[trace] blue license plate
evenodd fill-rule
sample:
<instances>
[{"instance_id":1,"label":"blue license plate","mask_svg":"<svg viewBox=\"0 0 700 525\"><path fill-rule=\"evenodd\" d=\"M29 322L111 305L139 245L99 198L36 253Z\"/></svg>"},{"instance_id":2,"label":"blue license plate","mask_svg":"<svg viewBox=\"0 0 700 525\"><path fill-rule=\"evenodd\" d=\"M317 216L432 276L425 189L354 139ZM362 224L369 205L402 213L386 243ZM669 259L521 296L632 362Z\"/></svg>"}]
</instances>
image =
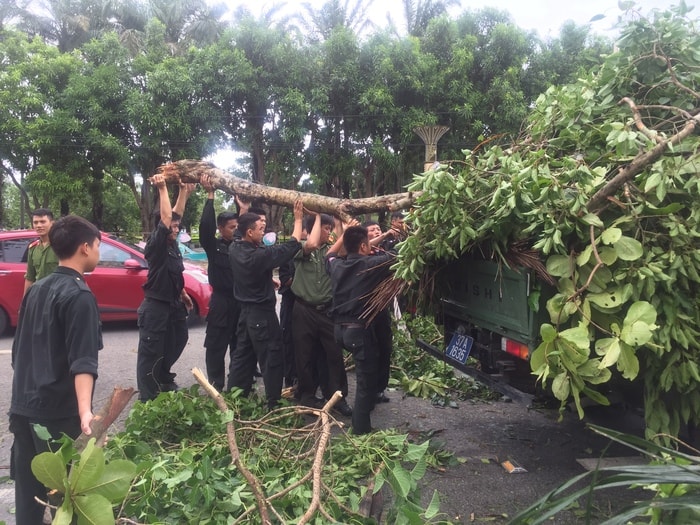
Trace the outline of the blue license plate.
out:
<instances>
[{"instance_id":1,"label":"blue license plate","mask_svg":"<svg viewBox=\"0 0 700 525\"><path fill-rule=\"evenodd\" d=\"M448 357L464 365L466 362L471 350L474 340L472 337L455 333L447 347L445 352Z\"/></svg>"}]
</instances>

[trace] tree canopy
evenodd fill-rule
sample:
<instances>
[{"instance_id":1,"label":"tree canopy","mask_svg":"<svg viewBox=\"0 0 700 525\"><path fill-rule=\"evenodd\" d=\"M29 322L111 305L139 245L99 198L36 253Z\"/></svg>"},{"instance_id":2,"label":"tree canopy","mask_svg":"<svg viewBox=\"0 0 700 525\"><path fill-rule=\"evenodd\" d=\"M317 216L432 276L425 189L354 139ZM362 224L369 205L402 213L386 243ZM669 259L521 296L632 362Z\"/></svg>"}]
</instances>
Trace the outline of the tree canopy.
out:
<instances>
[{"instance_id":1,"label":"tree canopy","mask_svg":"<svg viewBox=\"0 0 700 525\"><path fill-rule=\"evenodd\" d=\"M461 150L495 135L516 135L530 105L551 83L569 80L594 62L604 45L591 38L589 28L572 26L559 38L543 42L514 25L507 13L492 10L466 11L452 19L445 12L452 2L406 2L408 34L382 30L366 19L367 1L329 1L320 12L304 11L300 17L281 17L274 8L258 18L241 9L233 13L201 1L123 0L47 0L42 11L29 11L27 2L15 1L2 10L0 36L0 98L0 156L3 174L0 185L13 184L20 192L24 219L29 209L40 205L80 213L107 230L121 231L134 221L119 212L134 211L112 195L130 195L139 211L140 231L150 231L154 203L149 186L141 183L161 164L186 158L206 158L222 148L235 152L239 161L232 168L237 175L259 183L342 198L366 197L401 192L423 165L423 145L413 131L416 126L439 124L451 128L440 144L440 158L459 159ZM9 215L0 215L0 227L15 227ZM279 228L281 213L273 209L272 222ZM560 59L567 52L566 67Z\"/></svg>"}]
</instances>

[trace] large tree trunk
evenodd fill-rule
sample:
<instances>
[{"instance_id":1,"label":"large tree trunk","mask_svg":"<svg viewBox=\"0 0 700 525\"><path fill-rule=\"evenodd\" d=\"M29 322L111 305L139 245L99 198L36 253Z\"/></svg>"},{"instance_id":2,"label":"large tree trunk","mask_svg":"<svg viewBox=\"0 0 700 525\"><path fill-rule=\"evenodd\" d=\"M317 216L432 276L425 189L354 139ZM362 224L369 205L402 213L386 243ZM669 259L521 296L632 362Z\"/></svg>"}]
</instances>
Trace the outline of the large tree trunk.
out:
<instances>
[{"instance_id":1,"label":"large tree trunk","mask_svg":"<svg viewBox=\"0 0 700 525\"><path fill-rule=\"evenodd\" d=\"M208 174L214 186L230 194L235 194L247 200L260 200L266 203L293 207L295 200L301 197L307 209L337 216L344 221L362 214L368 213L399 210L409 208L419 193L410 192L359 199L341 199L261 185L236 177L215 167L212 163L194 160L182 160L163 165L158 170L170 183L189 182L199 182L203 174Z\"/></svg>"}]
</instances>

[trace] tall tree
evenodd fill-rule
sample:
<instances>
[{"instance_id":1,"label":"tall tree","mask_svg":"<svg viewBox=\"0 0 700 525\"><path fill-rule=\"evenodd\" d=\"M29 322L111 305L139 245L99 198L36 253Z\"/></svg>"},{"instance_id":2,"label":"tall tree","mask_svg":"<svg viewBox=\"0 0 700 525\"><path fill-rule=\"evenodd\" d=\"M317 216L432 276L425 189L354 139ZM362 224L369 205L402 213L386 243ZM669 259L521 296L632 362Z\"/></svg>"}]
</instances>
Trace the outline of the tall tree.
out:
<instances>
[{"instance_id":1,"label":"tall tree","mask_svg":"<svg viewBox=\"0 0 700 525\"><path fill-rule=\"evenodd\" d=\"M375 0L327 0L320 9L307 2L302 3L304 12L298 19L304 29L307 36L311 41L322 41L330 38L334 30L341 27L346 29L358 36L362 36L368 31L377 27L368 17L368 11Z\"/></svg>"},{"instance_id":2,"label":"tall tree","mask_svg":"<svg viewBox=\"0 0 700 525\"><path fill-rule=\"evenodd\" d=\"M459 0L402 0L403 15L406 27L406 34L418 37L423 36L431 20L447 14L449 8L460 4ZM387 12L387 20L390 27L398 34L397 28L391 12Z\"/></svg>"}]
</instances>

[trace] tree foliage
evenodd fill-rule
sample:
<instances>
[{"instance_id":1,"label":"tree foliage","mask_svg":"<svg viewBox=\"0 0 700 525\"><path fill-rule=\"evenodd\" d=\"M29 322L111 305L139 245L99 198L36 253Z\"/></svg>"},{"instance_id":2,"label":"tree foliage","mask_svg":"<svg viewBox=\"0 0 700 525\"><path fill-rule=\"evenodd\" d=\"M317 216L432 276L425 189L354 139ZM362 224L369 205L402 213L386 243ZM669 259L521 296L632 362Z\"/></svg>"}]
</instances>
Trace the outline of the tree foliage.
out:
<instances>
[{"instance_id":1,"label":"tree foliage","mask_svg":"<svg viewBox=\"0 0 700 525\"><path fill-rule=\"evenodd\" d=\"M413 281L428 267L473 250L508 264L526 247L538 251L546 260L546 271L558 280L556 292L547 303L551 323L541 326L542 343L530 357L533 371L565 405L572 395L582 415L580 399L583 395L605 404L605 386L614 375L644 381L647 432L677 435L683 423L700 424L699 331L700 253L697 248L700 231L700 178L698 174L698 119L700 55L697 21L687 18L688 8L683 4L670 10L632 18L622 28L617 51L608 55L601 67L581 76L576 83L547 89L537 100L525 132L516 142L492 144L477 151L466 151L466 160L418 176L408 188L422 193L409 218L415 232L401 247L397 275Z\"/></svg>"},{"instance_id":2,"label":"tree foliage","mask_svg":"<svg viewBox=\"0 0 700 525\"><path fill-rule=\"evenodd\" d=\"M199 0L162 1L158 0L50 0L43 11L31 11L25 1L17 0L0 12L4 29L0 37L2 118L0 122L0 155L4 173L23 193L25 210L44 204L62 213L77 209L104 228L107 214L116 219L123 208L107 189L119 184L139 208L140 231L150 231L155 198L143 182L160 164L185 158L204 158L223 147L238 155L237 174L265 184L347 198L402 192L414 172L421 171L423 146L412 130L419 125L441 124L452 128L441 144L442 158L458 158L460 150L494 134L516 134L533 98L547 86L548 72L560 66L545 56L535 40L512 23L507 14L489 10L467 12L452 20L445 12L452 2L415 2L416 34L403 36L378 29L365 17L371 1L329 1L321 11L306 11L302 18L285 17L274 7L258 19L239 9L227 20L224 6L209 7ZM586 39L572 37L568 57L572 63L589 48ZM280 227L279 210L272 210L270 222ZM123 216L122 224L132 224L132 218ZM563 80L567 72L550 77Z\"/></svg>"}]
</instances>

